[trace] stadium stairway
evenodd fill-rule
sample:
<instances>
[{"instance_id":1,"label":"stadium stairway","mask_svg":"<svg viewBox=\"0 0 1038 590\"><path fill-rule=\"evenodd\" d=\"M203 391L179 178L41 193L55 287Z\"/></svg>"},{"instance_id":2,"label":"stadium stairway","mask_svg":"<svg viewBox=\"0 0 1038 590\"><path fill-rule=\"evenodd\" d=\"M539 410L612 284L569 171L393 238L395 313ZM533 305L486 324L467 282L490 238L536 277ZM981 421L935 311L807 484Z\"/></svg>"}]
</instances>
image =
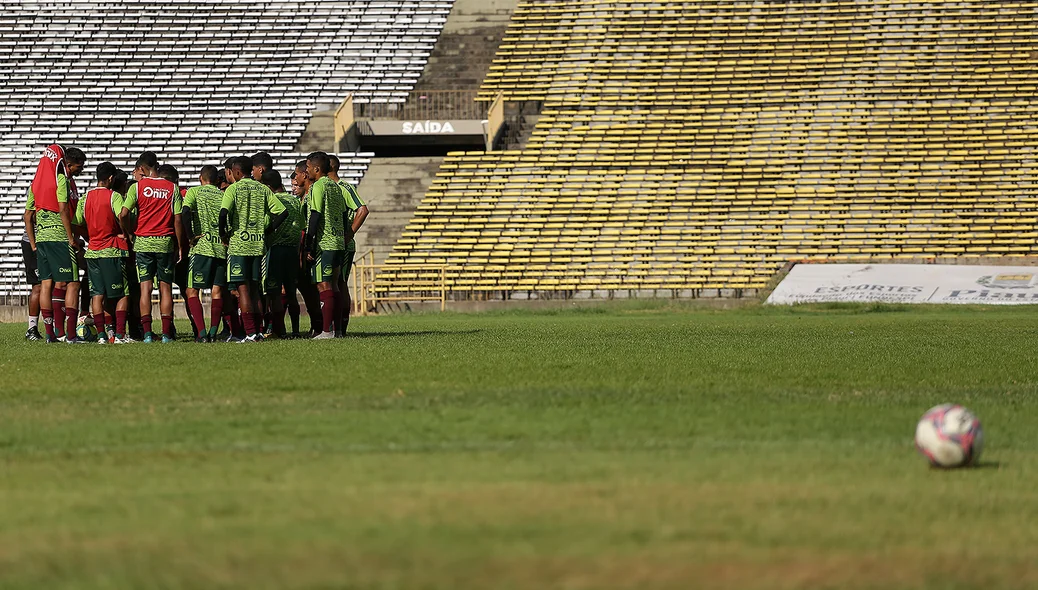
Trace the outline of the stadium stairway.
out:
<instances>
[{"instance_id":1,"label":"stadium stairway","mask_svg":"<svg viewBox=\"0 0 1038 590\"><path fill-rule=\"evenodd\" d=\"M373 212L357 237L357 252L359 258L371 250L376 264L384 262L401 235L436 176L442 162L443 157L415 157L411 158L376 158L372 160L357 190Z\"/></svg>"}]
</instances>

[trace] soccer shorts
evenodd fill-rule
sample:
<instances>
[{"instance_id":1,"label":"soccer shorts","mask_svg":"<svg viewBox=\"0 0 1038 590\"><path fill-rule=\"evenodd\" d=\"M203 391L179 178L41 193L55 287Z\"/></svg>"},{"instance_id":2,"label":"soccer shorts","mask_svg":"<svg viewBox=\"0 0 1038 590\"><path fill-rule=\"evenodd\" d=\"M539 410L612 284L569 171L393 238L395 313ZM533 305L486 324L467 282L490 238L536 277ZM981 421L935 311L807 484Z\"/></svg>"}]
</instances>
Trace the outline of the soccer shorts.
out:
<instances>
[{"instance_id":1,"label":"soccer shorts","mask_svg":"<svg viewBox=\"0 0 1038 590\"><path fill-rule=\"evenodd\" d=\"M247 283L260 283L262 280L262 256L247 256L229 255L227 262L227 285L231 288L237 288L239 285Z\"/></svg>"},{"instance_id":2,"label":"soccer shorts","mask_svg":"<svg viewBox=\"0 0 1038 590\"><path fill-rule=\"evenodd\" d=\"M172 283L174 278L174 253L170 252L166 253L140 252L136 252L136 264L138 280L142 283L148 281L158 280L159 282Z\"/></svg>"},{"instance_id":3,"label":"soccer shorts","mask_svg":"<svg viewBox=\"0 0 1038 590\"><path fill-rule=\"evenodd\" d=\"M108 299L118 299L128 295L125 258L92 258L86 260L91 296L102 296Z\"/></svg>"},{"instance_id":4,"label":"soccer shorts","mask_svg":"<svg viewBox=\"0 0 1038 590\"><path fill-rule=\"evenodd\" d=\"M264 291L269 294L275 294L279 293L284 286L287 292L294 293L296 287L295 283L299 272L299 250L294 246L272 246L265 255L262 268Z\"/></svg>"},{"instance_id":5,"label":"soccer shorts","mask_svg":"<svg viewBox=\"0 0 1038 590\"><path fill-rule=\"evenodd\" d=\"M227 283L227 263L225 259L217 258L197 254L191 255L187 280L187 287L194 289L210 289L216 286L225 287Z\"/></svg>"},{"instance_id":6,"label":"soccer shorts","mask_svg":"<svg viewBox=\"0 0 1038 590\"><path fill-rule=\"evenodd\" d=\"M79 282L79 269L76 256L71 246L65 241L55 241L53 242L37 242L37 261L40 280L52 280L56 282Z\"/></svg>"},{"instance_id":7,"label":"soccer shorts","mask_svg":"<svg viewBox=\"0 0 1038 590\"><path fill-rule=\"evenodd\" d=\"M311 279L314 284L325 282L333 282L337 280L335 273L336 268L341 268L345 259L345 251L331 250L316 253L311 271Z\"/></svg>"},{"instance_id":8,"label":"soccer shorts","mask_svg":"<svg viewBox=\"0 0 1038 590\"><path fill-rule=\"evenodd\" d=\"M21 244L23 263L25 271L26 284L31 286L40 285L40 278L37 266L37 253L32 250L31 246L28 242L22 241Z\"/></svg>"}]
</instances>

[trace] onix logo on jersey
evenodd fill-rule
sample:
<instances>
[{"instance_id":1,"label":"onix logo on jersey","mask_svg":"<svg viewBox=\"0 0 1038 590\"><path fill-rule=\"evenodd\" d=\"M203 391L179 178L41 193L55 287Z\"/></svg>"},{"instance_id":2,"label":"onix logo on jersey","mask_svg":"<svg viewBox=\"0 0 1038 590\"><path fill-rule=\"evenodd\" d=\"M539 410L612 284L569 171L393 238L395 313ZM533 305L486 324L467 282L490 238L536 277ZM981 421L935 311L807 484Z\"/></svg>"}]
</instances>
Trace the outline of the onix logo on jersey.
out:
<instances>
[{"instance_id":1,"label":"onix logo on jersey","mask_svg":"<svg viewBox=\"0 0 1038 590\"><path fill-rule=\"evenodd\" d=\"M113 291L118 290L121 288L121 285L113 283L111 286L110 286Z\"/></svg>"},{"instance_id":2,"label":"onix logo on jersey","mask_svg":"<svg viewBox=\"0 0 1038 590\"><path fill-rule=\"evenodd\" d=\"M172 191L164 189L160 189L152 187L144 187L142 194L145 198L164 199L171 199Z\"/></svg>"}]
</instances>

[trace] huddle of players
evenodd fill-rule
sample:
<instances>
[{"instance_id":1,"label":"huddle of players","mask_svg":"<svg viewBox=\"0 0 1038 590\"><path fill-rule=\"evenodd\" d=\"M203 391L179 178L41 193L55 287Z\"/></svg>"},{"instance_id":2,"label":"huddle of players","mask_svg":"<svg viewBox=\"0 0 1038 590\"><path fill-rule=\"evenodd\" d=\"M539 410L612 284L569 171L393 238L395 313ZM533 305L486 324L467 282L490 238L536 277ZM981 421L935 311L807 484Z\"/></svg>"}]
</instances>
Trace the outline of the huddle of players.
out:
<instances>
[{"instance_id":1,"label":"huddle of players","mask_svg":"<svg viewBox=\"0 0 1038 590\"><path fill-rule=\"evenodd\" d=\"M197 343L215 341L223 321L227 341L256 342L264 339L265 310L267 335L287 337L284 315L287 307L295 337L300 329L297 290L302 294L311 322L311 337L327 340L345 334L351 305L346 285L356 249L353 237L367 217L367 208L352 185L338 178L338 158L318 151L298 163L292 176L292 193L287 193L268 153L227 159L222 175L215 166L203 166L197 187L182 192L175 167L159 164L155 154L147 151L136 160L132 182L109 161L97 166L96 186L80 199L73 178L86 164L82 151L53 145L45 151L28 196L25 216L29 241L39 269L39 301L48 341L80 342L76 336L80 243L84 239L92 318L102 344L135 342L126 331L129 312L138 311L144 343L157 340L152 331L152 293L158 283L163 342L174 341L172 284L177 284L183 292ZM126 266L134 266L140 286L139 301L130 302ZM212 298L208 330L200 299L201 290L211 290ZM30 308L30 334L35 329Z\"/></svg>"}]
</instances>

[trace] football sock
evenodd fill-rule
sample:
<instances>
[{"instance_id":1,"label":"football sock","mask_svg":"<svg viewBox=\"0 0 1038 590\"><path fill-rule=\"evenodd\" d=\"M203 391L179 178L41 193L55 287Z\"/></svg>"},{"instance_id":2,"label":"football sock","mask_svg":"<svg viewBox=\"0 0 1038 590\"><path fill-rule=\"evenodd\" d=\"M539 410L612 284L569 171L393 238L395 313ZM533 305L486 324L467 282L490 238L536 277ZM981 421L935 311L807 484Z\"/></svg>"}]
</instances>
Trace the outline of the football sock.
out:
<instances>
[{"instance_id":1,"label":"football sock","mask_svg":"<svg viewBox=\"0 0 1038 590\"><path fill-rule=\"evenodd\" d=\"M64 335L65 319L65 302L66 290L62 289L54 288L52 292L52 310L57 334L59 338Z\"/></svg>"},{"instance_id":2,"label":"football sock","mask_svg":"<svg viewBox=\"0 0 1038 590\"><path fill-rule=\"evenodd\" d=\"M37 329L38 327L38 316L29 316L28 319L28 328L31 329Z\"/></svg>"},{"instance_id":3,"label":"football sock","mask_svg":"<svg viewBox=\"0 0 1038 590\"><path fill-rule=\"evenodd\" d=\"M98 334L98 338L105 338L105 316L104 312L99 314L93 314L94 324Z\"/></svg>"},{"instance_id":4,"label":"football sock","mask_svg":"<svg viewBox=\"0 0 1038 590\"><path fill-rule=\"evenodd\" d=\"M211 299L210 316L210 327L209 334L214 337L218 332L219 326L222 318L223 300L219 298Z\"/></svg>"},{"instance_id":5,"label":"football sock","mask_svg":"<svg viewBox=\"0 0 1038 590\"><path fill-rule=\"evenodd\" d=\"M195 332L195 337L200 337L206 334L204 313L199 296L189 298L187 302L190 315Z\"/></svg>"},{"instance_id":6,"label":"football sock","mask_svg":"<svg viewBox=\"0 0 1038 590\"><path fill-rule=\"evenodd\" d=\"M249 336L255 333L255 319L257 314L251 313L243 313L242 317L244 324L245 335Z\"/></svg>"},{"instance_id":7,"label":"football sock","mask_svg":"<svg viewBox=\"0 0 1038 590\"><path fill-rule=\"evenodd\" d=\"M237 313L231 313L224 314L224 318L227 322L230 328L230 331L233 336L238 337L241 331L241 325Z\"/></svg>"},{"instance_id":8,"label":"football sock","mask_svg":"<svg viewBox=\"0 0 1038 590\"><path fill-rule=\"evenodd\" d=\"M148 315L141 316L141 328L144 338L152 334L152 316Z\"/></svg>"},{"instance_id":9,"label":"football sock","mask_svg":"<svg viewBox=\"0 0 1038 590\"><path fill-rule=\"evenodd\" d=\"M116 335L120 338L124 338L126 333L126 324L128 312L126 311L116 310L115 325Z\"/></svg>"},{"instance_id":10,"label":"football sock","mask_svg":"<svg viewBox=\"0 0 1038 590\"><path fill-rule=\"evenodd\" d=\"M161 315L162 331L163 335L169 337L173 337L172 329L173 319L173 315L166 315Z\"/></svg>"},{"instance_id":11,"label":"football sock","mask_svg":"<svg viewBox=\"0 0 1038 590\"><path fill-rule=\"evenodd\" d=\"M335 292L330 290L320 292L321 309L323 322L322 327L322 332L328 332L332 331L333 327L335 304Z\"/></svg>"},{"instance_id":12,"label":"football sock","mask_svg":"<svg viewBox=\"0 0 1038 590\"><path fill-rule=\"evenodd\" d=\"M53 340L56 338L55 333L53 310L45 309L41 309L45 330L48 339Z\"/></svg>"},{"instance_id":13,"label":"football sock","mask_svg":"<svg viewBox=\"0 0 1038 590\"><path fill-rule=\"evenodd\" d=\"M76 335L76 330L78 318L78 310L74 308L65 308L66 320L66 328L65 332L68 339L73 339Z\"/></svg>"}]
</instances>

